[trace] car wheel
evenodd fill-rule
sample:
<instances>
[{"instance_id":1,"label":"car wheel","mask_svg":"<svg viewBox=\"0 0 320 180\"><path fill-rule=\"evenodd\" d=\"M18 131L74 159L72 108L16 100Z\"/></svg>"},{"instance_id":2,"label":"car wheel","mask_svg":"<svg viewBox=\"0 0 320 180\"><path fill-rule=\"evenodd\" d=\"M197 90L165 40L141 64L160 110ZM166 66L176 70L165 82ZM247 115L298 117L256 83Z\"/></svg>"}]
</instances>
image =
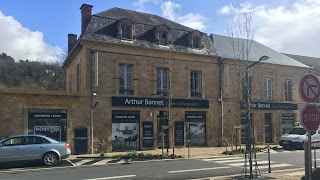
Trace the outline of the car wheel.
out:
<instances>
[{"instance_id":1,"label":"car wheel","mask_svg":"<svg viewBox=\"0 0 320 180\"><path fill-rule=\"evenodd\" d=\"M49 166L50 166L54 165L58 163L58 157L56 153L52 152L50 152L46 153L43 157L42 160L44 164L44 165Z\"/></svg>"}]
</instances>

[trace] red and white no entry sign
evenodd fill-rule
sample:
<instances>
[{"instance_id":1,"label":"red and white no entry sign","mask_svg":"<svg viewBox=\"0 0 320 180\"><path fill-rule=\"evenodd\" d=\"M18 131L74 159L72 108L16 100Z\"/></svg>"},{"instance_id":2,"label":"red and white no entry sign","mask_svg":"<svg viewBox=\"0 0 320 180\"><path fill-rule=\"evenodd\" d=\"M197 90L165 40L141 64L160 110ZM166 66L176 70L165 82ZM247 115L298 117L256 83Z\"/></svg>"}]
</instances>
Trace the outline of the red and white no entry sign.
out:
<instances>
[{"instance_id":1,"label":"red and white no entry sign","mask_svg":"<svg viewBox=\"0 0 320 180\"><path fill-rule=\"evenodd\" d=\"M301 80L299 86L299 92L302 99L307 102L310 103L316 102L319 99L320 95L320 83L318 79L315 75L311 74L305 74Z\"/></svg>"}]
</instances>

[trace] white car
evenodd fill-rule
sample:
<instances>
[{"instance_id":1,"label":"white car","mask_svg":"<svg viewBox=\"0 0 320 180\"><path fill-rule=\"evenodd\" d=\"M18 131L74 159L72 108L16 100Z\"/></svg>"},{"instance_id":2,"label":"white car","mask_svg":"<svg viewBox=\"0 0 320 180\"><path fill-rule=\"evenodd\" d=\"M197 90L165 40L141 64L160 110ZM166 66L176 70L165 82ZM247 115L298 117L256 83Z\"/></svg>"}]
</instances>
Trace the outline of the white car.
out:
<instances>
[{"instance_id":1,"label":"white car","mask_svg":"<svg viewBox=\"0 0 320 180\"><path fill-rule=\"evenodd\" d=\"M281 136L279 143L279 145L286 149L303 149L303 145L305 140L307 140L308 134L307 134L308 132L304 129L302 125L298 125L300 126L295 126L290 132L285 134ZM320 134L319 129L314 133L312 133L311 138L311 142L312 142L311 146L314 147L320 147Z\"/></svg>"}]
</instances>

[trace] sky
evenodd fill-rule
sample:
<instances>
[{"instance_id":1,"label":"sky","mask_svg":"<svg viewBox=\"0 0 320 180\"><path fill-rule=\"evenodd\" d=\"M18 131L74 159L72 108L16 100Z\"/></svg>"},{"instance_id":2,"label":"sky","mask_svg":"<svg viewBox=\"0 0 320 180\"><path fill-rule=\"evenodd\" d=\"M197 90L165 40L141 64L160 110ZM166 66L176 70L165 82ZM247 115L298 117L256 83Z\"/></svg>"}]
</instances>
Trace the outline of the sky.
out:
<instances>
[{"instance_id":1,"label":"sky","mask_svg":"<svg viewBox=\"0 0 320 180\"><path fill-rule=\"evenodd\" d=\"M28 1L17 0L0 0L0 54L5 53L17 60L24 60L46 62L63 62L63 54L67 48L67 37L68 33L80 35L81 25L81 19L80 8L83 3L89 4L93 6L92 13L96 14L114 7L155 14L192 28L197 29L210 35L211 33L229 36L232 25L236 28L237 18L242 12L246 12L249 6L253 13L251 22L253 39L271 48L280 52L313 57L320 57L319 43L320 41L320 0L252 0L248 1L242 0L136 0L58 0L51 1L37 0Z\"/></svg>"}]
</instances>

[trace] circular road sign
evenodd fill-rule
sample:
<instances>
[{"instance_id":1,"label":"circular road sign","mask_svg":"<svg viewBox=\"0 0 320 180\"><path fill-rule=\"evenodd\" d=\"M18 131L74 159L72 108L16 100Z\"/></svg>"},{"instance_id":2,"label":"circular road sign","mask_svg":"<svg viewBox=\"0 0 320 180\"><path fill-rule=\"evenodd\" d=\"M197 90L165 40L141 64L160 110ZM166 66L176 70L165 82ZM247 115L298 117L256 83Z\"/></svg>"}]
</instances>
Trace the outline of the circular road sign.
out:
<instances>
[{"instance_id":1,"label":"circular road sign","mask_svg":"<svg viewBox=\"0 0 320 180\"><path fill-rule=\"evenodd\" d=\"M316 131L319 127L320 123L320 112L316 105L308 104L310 105L307 105L303 108L302 113L301 123L306 131L312 132Z\"/></svg>"},{"instance_id":2,"label":"circular road sign","mask_svg":"<svg viewBox=\"0 0 320 180\"><path fill-rule=\"evenodd\" d=\"M305 74L301 80L299 86L299 92L302 99L307 102L310 103L316 102L319 99L320 95L320 83L318 79L315 75L308 73L309 74Z\"/></svg>"}]
</instances>

